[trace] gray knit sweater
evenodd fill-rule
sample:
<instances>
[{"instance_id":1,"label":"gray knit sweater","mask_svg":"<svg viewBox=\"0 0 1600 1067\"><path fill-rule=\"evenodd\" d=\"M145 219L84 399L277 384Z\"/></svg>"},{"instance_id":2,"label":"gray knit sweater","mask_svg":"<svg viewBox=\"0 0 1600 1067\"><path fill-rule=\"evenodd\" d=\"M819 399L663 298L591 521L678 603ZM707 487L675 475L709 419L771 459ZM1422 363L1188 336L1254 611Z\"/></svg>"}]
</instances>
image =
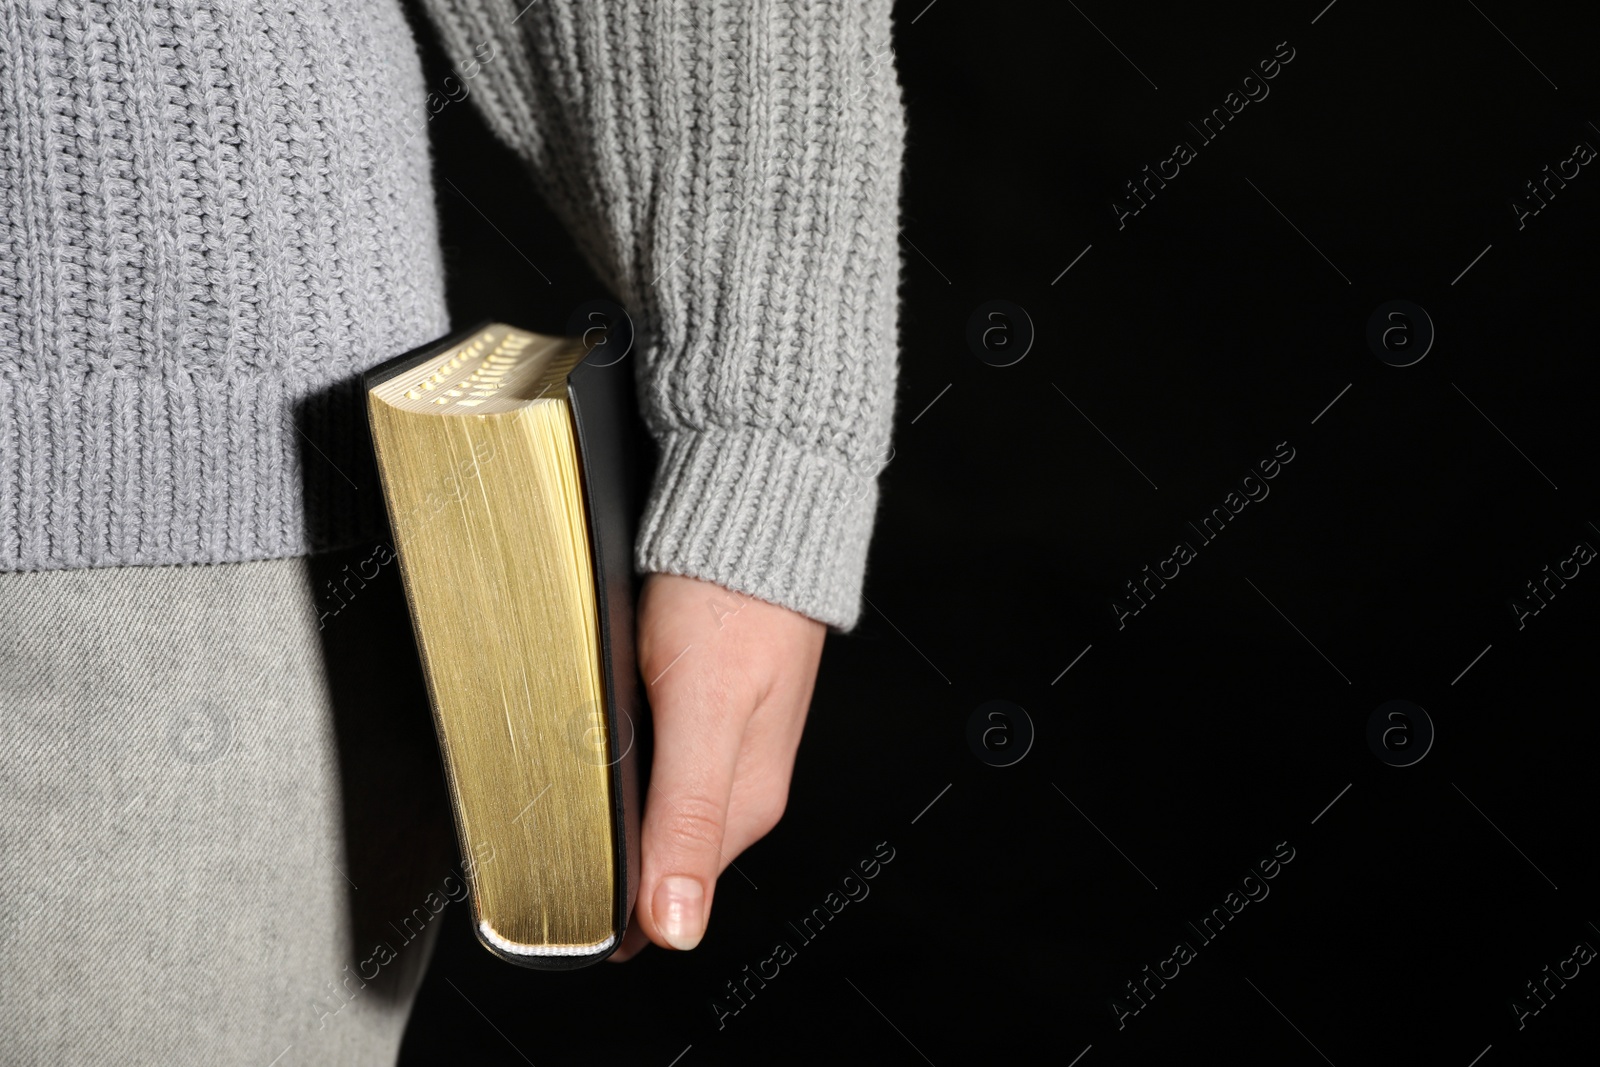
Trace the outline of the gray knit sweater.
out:
<instances>
[{"instance_id":1,"label":"gray knit sweater","mask_svg":"<svg viewBox=\"0 0 1600 1067\"><path fill-rule=\"evenodd\" d=\"M897 214L905 119L889 46L890 0L425 0L457 76L454 86L425 85L413 36L395 0L9 0L0 6L0 570L240 561L289 556L384 535L376 485L352 483L366 433L347 395L358 371L448 332L426 128L430 102L465 85L495 132L526 159L541 190L638 327L636 375L646 421L662 451L635 552L638 568L702 577L847 629L854 624L893 404L900 262Z\"/></svg>"}]
</instances>

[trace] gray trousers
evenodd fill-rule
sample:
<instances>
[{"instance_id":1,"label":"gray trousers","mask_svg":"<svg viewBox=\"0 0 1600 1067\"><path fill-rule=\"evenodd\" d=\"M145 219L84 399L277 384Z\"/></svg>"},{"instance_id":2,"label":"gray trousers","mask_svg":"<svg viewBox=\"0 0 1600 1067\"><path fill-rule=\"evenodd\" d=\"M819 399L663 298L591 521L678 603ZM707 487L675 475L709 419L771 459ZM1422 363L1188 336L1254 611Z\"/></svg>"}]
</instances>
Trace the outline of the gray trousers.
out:
<instances>
[{"instance_id":1,"label":"gray trousers","mask_svg":"<svg viewBox=\"0 0 1600 1067\"><path fill-rule=\"evenodd\" d=\"M9 1064L393 1064L446 902L464 896L429 714L393 563L379 567L370 548L335 555L223 565L0 573L0 1059Z\"/></svg>"}]
</instances>

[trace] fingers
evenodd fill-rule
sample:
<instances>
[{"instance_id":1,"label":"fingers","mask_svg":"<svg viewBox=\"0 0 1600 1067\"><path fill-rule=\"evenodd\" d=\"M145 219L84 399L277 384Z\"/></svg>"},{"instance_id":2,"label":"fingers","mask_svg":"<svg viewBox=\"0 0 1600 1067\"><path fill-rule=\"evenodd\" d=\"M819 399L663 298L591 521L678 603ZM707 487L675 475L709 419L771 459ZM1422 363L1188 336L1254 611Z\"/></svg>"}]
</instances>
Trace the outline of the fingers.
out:
<instances>
[{"instance_id":1,"label":"fingers","mask_svg":"<svg viewBox=\"0 0 1600 1067\"><path fill-rule=\"evenodd\" d=\"M641 832L642 870L633 929L612 958L624 961L649 942L683 951L696 947L706 930L717 878L741 851L767 833L782 815L826 627L775 605L740 597L709 583L675 576L651 575L640 598L639 658L652 709L655 749Z\"/></svg>"},{"instance_id":2,"label":"fingers","mask_svg":"<svg viewBox=\"0 0 1600 1067\"><path fill-rule=\"evenodd\" d=\"M682 950L692 949L703 935L715 880L723 865L723 843L729 800L736 771L741 732L727 720L738 718L737 711L726 704L727 698L699 685L668 686L652 702L656 732L656 746L643 826L641 892L636 906L641 928L657 944Z\"/></svg>"},{"instance_id":3,"label":"fingers","mask_svg":"<svg viewBox=\"0 0 1600 1067\"><path fill-rule=\"evenodd\" d=\"M651 943L638 924L635 917L630 922L621 945L607 958L608 962L625 962Z\"/></svg>"},{"instance_id":4,"label":"fingers","mask_svg":"<svg viewBox=\"0 0 1600 1067\"><path fill-rule=\"evenodd\" d=\"M753 716L744 733L728 803L716 874L721 875L747 847L767 835L783 815L788 795L794 757L805 716L776 715L774 707L763 707ZM636 913L622 944L609 959L614 962L625 962L651 943L641 926Z\"/></svg>"},{"instance_id":5,"label":"fingers","mask_svg":"<svg viewBox=\"0 0 1600 1067\"><path fill-rule=\"evenodd\" d=\"M635 912L640 930L658 945L683 950L694 948L703 935L717 876L722 868L723 838L748 708L740 708L743 688L710 652L703 623L690 608L695 595L674 583L651 578L641 599L640 651L654 722L655 748L642 828L642 872Z\"/></svg>"},{"instance_id":6,"label":"fingers","mask_svg":"<svg viewBox=\"0 0 1600 1067\"><path fill-rule=\"evenodd\" d=\"M795 695L779 690L754 714L746 728L729 805L722 852L729 863L746 849L769 833L778 824L786 809L795 757L805 719L805 706L809 701L809 692L798 702L799 712L794 713Z\"/></svg>"}]
</instances>

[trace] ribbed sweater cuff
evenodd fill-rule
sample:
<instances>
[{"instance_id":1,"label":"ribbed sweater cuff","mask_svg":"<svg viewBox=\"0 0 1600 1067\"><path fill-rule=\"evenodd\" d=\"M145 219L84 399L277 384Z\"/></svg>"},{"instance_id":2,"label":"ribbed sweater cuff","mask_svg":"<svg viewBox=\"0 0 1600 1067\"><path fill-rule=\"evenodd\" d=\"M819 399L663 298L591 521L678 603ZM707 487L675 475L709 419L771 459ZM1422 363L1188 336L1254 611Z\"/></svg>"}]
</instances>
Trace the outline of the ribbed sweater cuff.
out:
<instances>
[{"instance_id":1,"label":"ribbed sweater cuff","mask_svg":"<svg viewBox=\"0 0 1600 1067\"><path fill-rule=\"evenodd\" d=\"M847 632L858 620L867 551L877 502L876 471L857 471L841 460L800 448L775 432L743 428L677 433L663 439L656 474L636 543L636 564L641 571L670 573L702 579L791 609Z\"/></svg>"}]
</instances>

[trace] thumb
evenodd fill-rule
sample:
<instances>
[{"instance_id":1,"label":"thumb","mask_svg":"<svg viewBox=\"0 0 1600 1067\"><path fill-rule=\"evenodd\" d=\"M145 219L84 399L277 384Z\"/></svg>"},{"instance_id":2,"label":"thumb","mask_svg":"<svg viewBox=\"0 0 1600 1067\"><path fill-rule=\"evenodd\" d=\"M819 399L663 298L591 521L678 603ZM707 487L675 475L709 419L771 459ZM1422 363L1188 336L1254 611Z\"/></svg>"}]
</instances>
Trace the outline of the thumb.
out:
<instances>
[{"instance_id":1,"label":"thumb","mask_svg":"<svg viewBox=\"0 0 1600 1067\"><path fill-rule=\"evenodd\" d=\"M691 686L660 686L652 697L656 744L642 830L641 890L635 910L641 929L655 944L681 950L694 949L706 929L715 884L722 867L723 844L742 731L735 715L702 686Z\"/></svg>"}]
</instances>

